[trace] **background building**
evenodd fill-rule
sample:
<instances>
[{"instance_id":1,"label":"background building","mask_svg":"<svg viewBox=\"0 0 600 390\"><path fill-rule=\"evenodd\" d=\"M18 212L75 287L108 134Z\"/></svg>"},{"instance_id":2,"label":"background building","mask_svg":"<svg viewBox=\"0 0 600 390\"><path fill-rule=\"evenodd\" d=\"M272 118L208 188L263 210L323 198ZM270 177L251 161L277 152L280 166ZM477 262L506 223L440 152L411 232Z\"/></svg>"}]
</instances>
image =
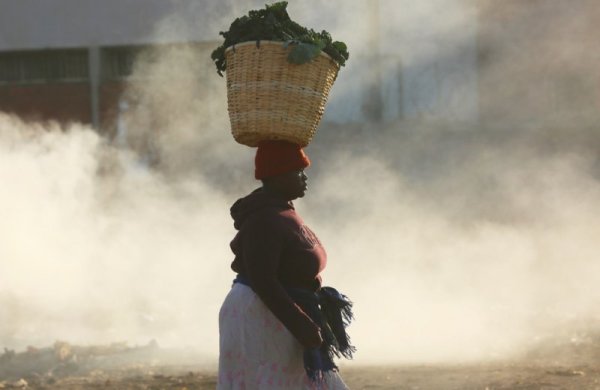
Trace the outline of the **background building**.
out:
<instances>
[{"instance_id":1,"label":"background building","mask_svg":"<svg viewBox=\"0 0 600 390\"><path fill-rule=\"evenodd\" d=\"M27 119L52 119L64 122L75 121L92 124L98 129L111 126L115 120L119 105L119 98L131 73L136 56L143 50L156 45L167 45L194 42L200 50L208 50L208 46L201 43L214 38L206 23L197 23L206 14L197 12L187 13L181 8L182 3L197 10L203 9L207 12L223 3L203 1L186 2L153 0L135 1L108 0L100 2L87 0L55 0L42 2L35 0L2 0L0 4L0 75L0 110L16 114ZM160 31L160 23L175 13L182 19L181 29L177 31Z\"/></svg>"},{"instance_id":2,"label":"background building","mask_svg":"<svg viewBox=\"0 0 600 390\"><path fill-rule=\"evenodd\" d=\"M257 1L155 0L108 0L100 2L89 0L1 0L0 5L0 109L33 119L74 120L93 124L99 129L114 120L114 113L118 108L118 97L131 70L137 52L151 45L193 43L208 54L219 38L218 31L228 26L233 15L240 15L263 4ZM404 117L438 117L470 121L477 117L476 58L476 32L472 23L463 39L461 51L444 50L445 43L437 26L438 18L408 1L371 1L361 0L326 2L314 0L307 2L289 2L292 16L318 29L327 28L336 38L347 41L351 50L351 60L340 74L340 83L346 86L332 95L325 120L342 123L375 120L394 120ZM468 7L454 0L455 16L462 17ZM443 57L435 54L443 50ZM464 96L457 98L457 90Z\"/></svg>"},{"instance_id":3,"label":"background building","mask_svg":"<svg viewBox=\"0 0 600 390\"><path fill-rule=\"evenodd\" d=\"M591 0L559 1L432 0L425 2L410 0L315 0L291 1L288 8L294 18L307 25L329 30L334 37L348 43L351 56L332 92L323 122L345 124L426 120L452 125L483 123L487 125L528 124L544 121L595 121L599 103L600 55L594 47L595 30L600 18L597 4ZM249 0L102 0L0 0L0 110L31 119L52 119L90 123L99 129L113 126L119 109L119 99L129 77L137 54L146 48L164 45L192 44L208 56L219 40L218 31L227 28L233 17L262 6L264 2Z\"/></svg>"}]
</instances>

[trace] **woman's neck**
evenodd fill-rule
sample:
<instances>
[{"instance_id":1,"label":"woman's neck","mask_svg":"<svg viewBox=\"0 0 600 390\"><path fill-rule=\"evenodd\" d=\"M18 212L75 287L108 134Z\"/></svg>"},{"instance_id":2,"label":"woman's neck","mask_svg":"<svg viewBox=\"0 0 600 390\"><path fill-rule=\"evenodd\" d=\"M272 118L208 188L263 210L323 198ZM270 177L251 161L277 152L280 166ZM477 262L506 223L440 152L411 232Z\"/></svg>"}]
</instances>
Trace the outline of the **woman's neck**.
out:
<instances>
[{"instance_id":1,"label":"woman's neck","mask_svg":"<svg viewBox=\"0 0 600 390\"><path fill-rule=\"evenodd\" d=\"M272 196L285 201L288 202L292 200L293 199L289 199L275 186L271 185L268 183L263 183L262 190Z\"/></svg>"}]
</instances>

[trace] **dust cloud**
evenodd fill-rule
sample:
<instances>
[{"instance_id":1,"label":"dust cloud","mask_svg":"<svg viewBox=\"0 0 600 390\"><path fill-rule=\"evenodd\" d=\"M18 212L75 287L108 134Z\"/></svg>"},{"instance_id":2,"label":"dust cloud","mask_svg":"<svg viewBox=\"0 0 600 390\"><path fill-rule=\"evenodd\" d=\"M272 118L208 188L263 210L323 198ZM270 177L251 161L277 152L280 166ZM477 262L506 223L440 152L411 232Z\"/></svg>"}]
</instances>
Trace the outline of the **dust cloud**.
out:
<instances>
[{"instance_id":1,"label":"dust cloud","mask_svg":"<svg viewBox=\"0 0 600 390\"><path fill-rule=\"evenodd\" d=\"M212 345L206 338L215 327L208 319L218 304L210 299L206 291L225 290L225 272L221 272L215 258L226 258L228 227L225 213L221 216L211 210L227 210L227 202L204 180L172 182L149 170L131 153L114 149L90 129L77 125L62 130L51 124L33 126L3 115L0 119L2 159L2 223L0 313L3 324L0 335L4 346L47 345L57 339L84 344L119 340L145 344L154 337L166 345L172 345L186 338L206 346Z\"/></svg>"},{"instance_id":2,"label":"dust cloud","mask_svg":"<svg viewBox=\"0 0 600 390\"><path fill-rule=\"evenodd\" d=\"M307 150L313 161L307 197L296 202L301 215L320 237L330 257L323 281L345 292L355 303L356 320L349 332L359 349L355 363L461 362L517 357L556 339L577 342L597 330L600 296L595 248L600 225L594 216L600 199L598 147L600 140L588 121L577 122L523 117L527 111L520 102L518 119L503 117L493 109L494 122L460 120L451 122L425 116L357 123L350 120L365 107L349 106L367 67L369 48L360 20L349 6L336 15L330 2L290 2L290 11L302 23L329 30L335 38L348 42L352 57L335 85L329 104L335 108ZM159 48L140 56L130 89L124 94L128 109L122 113L121 127L105 138L83 125L31 124L6 115L0 116L0 252L0 344L11 348L48 344L59 338L76 343L127 341L140 344L156 338L160 345L197 348L213 360L217 353L217 312L231 281L229 242L234 233L228 209L234 200L258 186L253 180L252 149L235 144L229 133L224 80L218 77L208 57L211 48L183 45ZM401 2L408 7L381 13L381 18L402 18L402 28L415 33L424 17L440 29L429 33L443 38L444 53L403 42L404 63L412 67L472 46L464 32L472 28L473 2L431 2ZM486 96L479 115L499 106L510 113L510 99L525 80L498 83L498 93ZM451 102L469 114L478 106L459 88L474 81L458 71ZM482 67L478 82L494 84L502 73L502 53L491 52L496 60ZM454 11L427 18L438 5ZM350 113L347 122L336 120L335 113ZM522 61L523 66L535 65L539 57ZM123 145L111 141L119 131Z\"/></svg>"},{"instance_id":3,"label":"dust cloud","mask_svg":"<svg viewBox=\"0 0 600 390\"><path fill-rule=\"evenodd\" d=\"M324 275L326 282L349 289L355 299L358 320L352 330L357 343L377 362L450 362L482 360L520 356L546 342L556 343L567 340L577 342L595 332L599 320L596 310L599 298L596 282L600 269L595 258L595 238L600 228L593 215L600 195L600 187L593 177L593 160L580 156L543 156L520 158L516 152L484 144L476 151L457 148L461 161L451 161L439 155L433 179L413 178L405 166L354 153L328 158L321 162L326 168L306 202L311 205L303 209L329 249L330 263ZM402 140L410 143L395 150L405 153L415 146L410 135ZM439 136L429 134L430 147L441 141ZM380 155L386 151L386 143L374 149Z\"/></svg>"}]
</instances>

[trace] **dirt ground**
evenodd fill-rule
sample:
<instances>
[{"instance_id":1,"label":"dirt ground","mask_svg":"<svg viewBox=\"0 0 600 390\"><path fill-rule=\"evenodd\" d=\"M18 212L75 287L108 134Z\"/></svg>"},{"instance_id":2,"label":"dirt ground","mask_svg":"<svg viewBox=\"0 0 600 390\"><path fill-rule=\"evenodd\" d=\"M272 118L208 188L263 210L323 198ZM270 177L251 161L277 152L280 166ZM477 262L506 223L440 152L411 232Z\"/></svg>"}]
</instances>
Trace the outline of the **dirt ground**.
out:
<instances>
[{"instance_id":1,"label":"dirt ground","mask_svg":"<svg viewBox=\"0 0 600 390\"><path fill-rule=\"evenodd\" d=\"M344 374L344 378L350 388L356 389L441 390L506 390L510 389L529 390L554 389L577 390L600 389L600 367L547 367L520 365L499 365L434 366L396 367L365 367L347 370Z\"/></svg>"},{"instance_id":2,"label":"dirt ground","mask_svg":"<svg viewBox=\"0 0 600 390\"><path fill-rule=\"evenodd\" d=\"M44 348L29 347L22 351L5 350L0 356L0 390L9 389L81 390L90 389L127 390L193 390L216 389L216 363L214 357L200 355L193 351L180 349L162 349L154 340L146 345L129 346L125 343L114 343L106 345L73 345L60 340ZM351 389L414 390L600 390L600 337L596 334L580 339L571 339L557 343L544 342L519 358L491 363L431 365L360 366L356 362L341 364L340 375Z\"/></svg>"},{"instance_id":3,"label":"dirt ground","mask_svg":"<svg viewBox=\"0 0 600 390\"><path fill-rule=\"evenodd\" d=\"M351 389L444 390L503 390L507 389L532 390L560 390L585 390L600 389L600 367L584 366L575 367L511 365L496 364L491 365L437 366L400 366L348 367L342 368L341 373L345 381ZM68 376L57 379L32 377L15 381L0 381L0 389L46 389L59 390L99 389L124 390L143 389L147 390L172 389L182 390L203 389L214 389L216 385L216 373L188 366L157 367L152 370L131 368L127 370L93 371L84 376Z\"/></svg>"}]
</instances>

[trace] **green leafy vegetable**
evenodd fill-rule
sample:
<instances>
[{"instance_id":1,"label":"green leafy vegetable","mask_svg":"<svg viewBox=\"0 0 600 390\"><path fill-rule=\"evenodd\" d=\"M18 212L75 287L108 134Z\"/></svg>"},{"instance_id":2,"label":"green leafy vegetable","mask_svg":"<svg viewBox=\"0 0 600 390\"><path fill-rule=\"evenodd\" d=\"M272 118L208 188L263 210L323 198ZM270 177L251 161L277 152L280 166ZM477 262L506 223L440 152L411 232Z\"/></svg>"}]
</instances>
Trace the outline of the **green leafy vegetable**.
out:
<instances>
[{"instance_id":1,"label":"green leafy vegetable","mask_svg":"<svg viewBox=\"0 0 600 390\"><path fill-rule=\"evenodd\" d=\"M346 45L342 42L332 40L331 35L326 31L316 32L312 29L308 29L291 20L287 12L287 1L283 1L264 6L265 9L249 11L248 15L236 19L231 25L229 31L219 33L225 38L224 44L214 50L211 56L216 65L218 74L222 76L226 69L225 56L225 49L240 42L263 40L282 41L293 46L288 56L288 61L297 64L302 64L308 62L317 56L323 51L333 58L340 66L344 66L345 62L349 57Z\"/></svg>"},{"instance_id":2,"label":"green leafy vegetable","mask_svg":"<svg viewBox=\"0 0 600 390\"><path fill-rule=\"evenodd\" d=\"M293 41L288 41L294 44L287 58L290 63L299 64L303 64L308 62L320 54L321 50L324 48L322 44L318 45L312 44Z\"/></svg>"}]
</instances>

